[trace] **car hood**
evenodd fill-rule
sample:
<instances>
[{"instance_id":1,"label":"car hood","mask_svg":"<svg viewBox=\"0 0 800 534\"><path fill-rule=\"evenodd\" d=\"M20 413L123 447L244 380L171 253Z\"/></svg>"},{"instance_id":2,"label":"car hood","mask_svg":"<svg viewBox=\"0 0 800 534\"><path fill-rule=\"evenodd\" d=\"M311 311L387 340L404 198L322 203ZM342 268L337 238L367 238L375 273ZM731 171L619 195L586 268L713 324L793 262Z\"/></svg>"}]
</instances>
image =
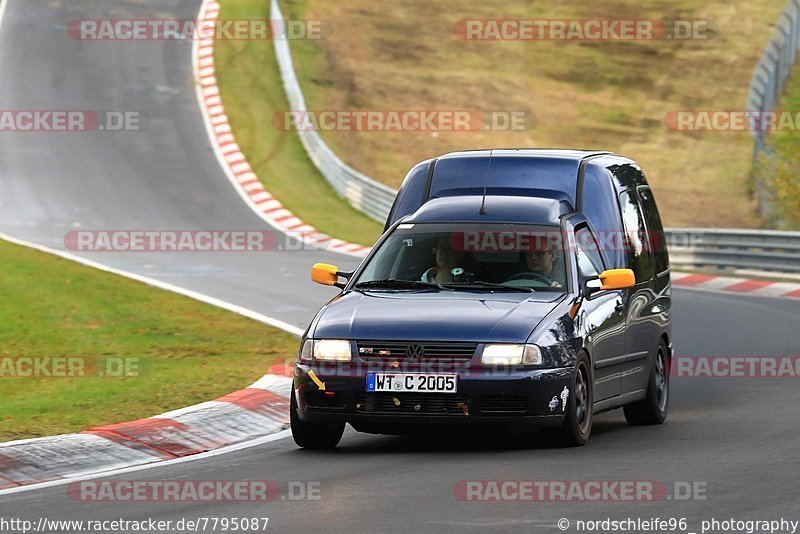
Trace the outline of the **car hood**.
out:
<instances>
[{"instance_id":1,"label":"car hood","mask_svg":"<svg viewBox=\"0 0 800 534\"><path fill-rule=\"evenodd\" d=\"M536 326L564 297L563 293L544 292L531 294L521 293L457 292L418 292L350 291L332 300L317 316L310 332L314 338L405 340L436 341L511 342L520 343L525 342Z\"/></svg>"}]
</instances>

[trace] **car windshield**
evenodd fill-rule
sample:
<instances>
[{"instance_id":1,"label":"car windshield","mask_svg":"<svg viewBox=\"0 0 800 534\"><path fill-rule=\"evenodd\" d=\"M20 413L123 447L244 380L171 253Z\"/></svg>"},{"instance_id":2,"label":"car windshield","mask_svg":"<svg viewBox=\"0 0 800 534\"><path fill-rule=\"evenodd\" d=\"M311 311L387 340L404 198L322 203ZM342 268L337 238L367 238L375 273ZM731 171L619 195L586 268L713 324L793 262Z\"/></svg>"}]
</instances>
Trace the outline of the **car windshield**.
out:
<instances>
[{"instance_id":1,"label":"car windshield","mask_svg":"<svg viewBox=\"0 0 800 534\"><path fill-rule=\"evenodd\" d=\"M471 224L434 223L412 224L400 224L380 246L353 285L357 289L368 289L423 290L427 288L509 291L564 291L567 284L566 279L564 247L560 245L561 232L558 227L548 226L493 223Z\"/></svg>"}]
</instances>

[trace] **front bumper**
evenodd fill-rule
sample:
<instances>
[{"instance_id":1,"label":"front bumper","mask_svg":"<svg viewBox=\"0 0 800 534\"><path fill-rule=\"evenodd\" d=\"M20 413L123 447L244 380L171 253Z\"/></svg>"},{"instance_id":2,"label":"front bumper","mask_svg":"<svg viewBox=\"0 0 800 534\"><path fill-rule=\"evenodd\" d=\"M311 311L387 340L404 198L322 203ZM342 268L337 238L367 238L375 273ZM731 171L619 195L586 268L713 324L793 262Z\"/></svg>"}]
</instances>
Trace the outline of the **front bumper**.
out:
<instances>
[{"instance_id":1,"label":"front bumper","mask_svg":"<svg viewBox=\"0 0 800 534\"><path fill-rule=\"evenodd\" d=\"M362 369L338 369L335 373L327 374L311 365L296 363L294 373L294 385L300 419L309 422L344 420L359 429L381 424L412 425L436 425L463 424L513 426L556 426L562 424L565 414L560 396L565 387L571 390L574 372L574 368L507 370L501 371L485 368L464 368L445 372L456 372L459 376L457 393L366 393L366 372ZM321 390L308 374L312 369L319 380L325 383L325 391Z\"/></svg>"}]
</instances>

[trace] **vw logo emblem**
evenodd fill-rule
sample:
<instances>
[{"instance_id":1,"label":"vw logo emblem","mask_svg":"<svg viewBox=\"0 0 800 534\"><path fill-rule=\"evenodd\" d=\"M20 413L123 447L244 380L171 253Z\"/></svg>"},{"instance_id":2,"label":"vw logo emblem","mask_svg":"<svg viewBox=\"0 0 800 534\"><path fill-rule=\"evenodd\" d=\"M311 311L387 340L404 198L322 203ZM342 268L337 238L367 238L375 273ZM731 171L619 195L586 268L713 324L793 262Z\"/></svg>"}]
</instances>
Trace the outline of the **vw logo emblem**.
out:
<instances>
[{"instance_id":1,"label":"vw logo emblem","mask_svg":"<svg viewBox=\"0 0 800 534\"><path fill-rule=\"evenodd\" d=\"M421 345L409 345L406 349L406 356L415 360L418 360L425 356L425 348Z\"/></svg>"},{"instance_id":2,"label":"vw logo emblem","mask_svg":"<svg viewBox=\"0 0 800 534\"><path fill-rule=\"evenodd\" d=\"M424 356L425 352L425 347L421 345L417 344L412 344L407 347L406 351L406 355L408 358L420 360Z\"/></svg>"}]
</instances>

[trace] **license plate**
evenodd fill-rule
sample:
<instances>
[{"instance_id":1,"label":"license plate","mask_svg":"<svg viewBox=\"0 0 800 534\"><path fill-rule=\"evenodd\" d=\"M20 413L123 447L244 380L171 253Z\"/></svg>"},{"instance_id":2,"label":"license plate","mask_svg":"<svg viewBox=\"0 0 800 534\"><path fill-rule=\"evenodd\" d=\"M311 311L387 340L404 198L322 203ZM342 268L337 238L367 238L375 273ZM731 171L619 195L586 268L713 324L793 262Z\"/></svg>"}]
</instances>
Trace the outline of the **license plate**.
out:
<instances>
[{"instance_id":1,"label":"license plate","mask_svg":"<svg viewBox=\"0 0 800 534\"><path fill-rule=\"evenodd\" d=\"M456 393L458 374L425 374L415 373L409 374L368 372L366 376L366 392L393 392L400 393L404 392L427 393Z\"/></svg>"}]
</instances>

